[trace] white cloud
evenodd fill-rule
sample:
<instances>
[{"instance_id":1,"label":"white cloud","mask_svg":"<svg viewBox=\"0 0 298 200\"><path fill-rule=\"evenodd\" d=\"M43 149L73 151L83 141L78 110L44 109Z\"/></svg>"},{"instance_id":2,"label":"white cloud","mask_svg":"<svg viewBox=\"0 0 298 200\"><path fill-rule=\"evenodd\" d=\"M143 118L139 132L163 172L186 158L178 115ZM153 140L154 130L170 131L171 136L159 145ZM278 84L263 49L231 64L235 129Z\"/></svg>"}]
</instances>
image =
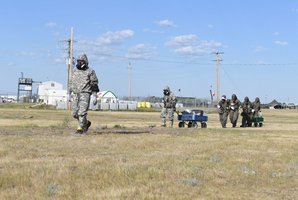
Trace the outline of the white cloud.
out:
<instances>
[{"instance_id":1,"label":"white cloud","mask_svg":"<svg viewBox=\"0 0 298 200\"><path fill-rule=\"evenodd\" d=\"M209 23L208 28L212 28L210 29L214 28L214 25L210 24Z\"/></svg>"},{"instance_id":2,"label":"white cloud","mask_svg":"<svg viewBox=\"0 0 298 200\"><path fill-rule=\"evenodd\" d=\"M125 40L133 37L135 32L129 29L124 29L126 30L114 31L115 32L109 31L107 32L94 39L77 39L76 48L76 54L81 53L83 52L87 54L90 59L94 62L113 62L111 61L116 60L120 57L117 57L117 59L110 59L115 55L119 55L119 53L123 52L123 44Z\"/></svg>"},{"instance_id":3,"label":"white cloud","mask_svg":"<svg viewBox=\"0 0 298 200\"><path fill-rule=\"evenodd\" d=\"M262 46L257 46L254 51L257 52L262 52L267 50L268 49Z\"/></svg>"},{"instance_id":4,"label":"white cloud","mask_svg":"<svg viewBox=\"0 0 298 200\"><path fill-rule=\"evenodd\" d=\"M20 56L24 56L27 57L25 56L32 57L38 55L34 52L26 51L21 51L16 53L18 54L16 55Z\"/></svg>"},{"instance_id":5,"label":"white cloud","mask_svg":"<svg viewBox=\"0 0 298 200\"><path fill-rule=\"evenodd\" d=\"M10 66L14 66L17 65L13 62L9 62L5 65Z\"/></svg>"},{"instance_id":6,"label":"white cloud","mask_svg":"<svg viewBox=\"0 0 298 200\"><path fill-rule=\"evenodd\" d=\"M276 45L283 46L287 46L288 44L288 42L286 41L281 41L277 40L274 42Z\"/></svg>"},{"instance_id":7,"label":"white cloud","mask_svg":"<svg viewBox=\"0 0 298 200\"><path fill-rule=\"evenodd\" d=\"M166 44L166 45L171 46L181 46L190 45L194 43L198 40L197 36L193 34L188 34L190 35L183 35L174 37L169 40Z\"/></svg>"},{"instance_id":8,"label":"white cloud","mask_svg":"<svg viewBox=\"0 0 298 200\"><path fill-rule=\"evenodd\" d=\"M173 27L177 27L173 22L167 19L162 20L156 22L156 23L161 26Z\"/></svg>"},{"instance_id":9,"label":"white cloud","mask_svg":"<svg viewBox=\"0 0 298 200\"><path fill-rule=\"evenodd\" d=\"M256 64L259 65L264 65L269 64L267 62L260 60L256 61Z\"/></svg>"},{"instance_id":10,"label":"white cloud","mask_svg":"<svg viewBox=\"0 0 298 200\"><path fill-rule=\"evenodd\" d=\"M119 44L120 43L125 39L133 37L134 33L132 30L128 29L124 30L113 32L110 31L104 34L98 38L96 39L96 43L99 45Z\"/></svg>"},{"instance_id":11,"label":"white cloud","mask_svg":"<svg viewBox=\"0 0 298 200\"><path fill-rule=\"evenodd\" d=\"M53 22L49 22L44 25L49 28L56 27L57 25L57 23Z\"/></svg>"},{"instance_id":12,"label":"white cloud","mask_svg":"<svg viewBox=\"0 0 298 200\"><path fill-rule=\"evenodd\" d=\"M184 47L176 48L174 51L179 54L186 55L195 55L207 53L205 49L200 48L196 46L188 46Z\"/></svg>"},{"instance_id":13,"label":"white cloud","mask_svg":"<svg viewBox=\"0 0 298 200\"><path fill-rule=\"evenodd\" d=\"M280 35L280 33L276 31L276 32L273 33L273 35L278 36Z\"/></svg>"},{"instance_id":14,"label":"white cloud","mask_svg":"<svg viewBox=\"0 0 298 200\"><path fill-rule=\"evenodd\" d=\"M58 64L63 63L67 62L66 60L65 62L65 58L64 60L62 56L61 58L54 58L53 62L54 60L54 63L60 63Z\"/></svg>"},{"instance_id":15,"label":"white cloud","mask_svg":"<svg viewBox=\"0 0 298 200\"><path fill-rule=\"evenodd\" d=\"M138 44L128 49L128 53L126 55L127 58L134 59L149 59L153 57L153 53L154 54L151 46L143 44Z\"/></svg>"},{"instance_id":16,"label":"white cloud","mask_svg":"<svg viewBox=\"0 0 298 200\"><path fill-rule=\"evenodd\" d=\"M166 46L173 48L174 52L179 54L184 55L196 56L210 53L224 46L221 44L223 43L212 40L199 40L197 36L193 34L189 34L187 35L182 35L171 38L167 43L166 41Z\"/></svg>"},{"instance_id":17,"label":"white cloud","mask_svg":"<svg viewBox=\"0 0 298 200\"><path fill-rule=\"evenodd\" d=\"M164 33L164 31L156 30L151 29L147 28L145 28L144 27L143 32L156 33Z\"/></svg>"}]
</instances>

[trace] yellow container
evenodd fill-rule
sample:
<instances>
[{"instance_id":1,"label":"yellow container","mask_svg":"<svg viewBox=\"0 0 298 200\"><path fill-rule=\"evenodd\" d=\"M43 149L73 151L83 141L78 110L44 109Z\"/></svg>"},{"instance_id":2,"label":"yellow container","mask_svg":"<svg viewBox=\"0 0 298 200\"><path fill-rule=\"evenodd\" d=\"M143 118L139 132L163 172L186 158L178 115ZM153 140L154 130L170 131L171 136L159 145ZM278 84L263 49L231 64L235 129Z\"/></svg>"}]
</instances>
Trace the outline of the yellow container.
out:
<instances>
[{"instance_id":1,"label":"yellow container","mask_svg":"<svg viewBox=\"0 0 298 200\"><path fill-rule=\"evenodd\" d=\"M143 102L137 102L137 107L140 108L141 108L142 104L141 103Z\"/></svg>"},{"instance_id":2,"label":"yellow container","mask_svg":"<svg viewBox=\"0 0 298 200\"><path fill-rule=\"evenodd\" d=\"M145 108L146 106L146 102L141 102L141 108Z\"/></svg>"},{"instance_id":3,"label":"yellow container","mask_svg":"<svg viewBox=\"0 0 298 200\"><path fill-rule=\"evenodd\" d=\"M145 102L145 107L147 108L151 108L151 103L149 102Z\"/></svg>"}]
</instances>

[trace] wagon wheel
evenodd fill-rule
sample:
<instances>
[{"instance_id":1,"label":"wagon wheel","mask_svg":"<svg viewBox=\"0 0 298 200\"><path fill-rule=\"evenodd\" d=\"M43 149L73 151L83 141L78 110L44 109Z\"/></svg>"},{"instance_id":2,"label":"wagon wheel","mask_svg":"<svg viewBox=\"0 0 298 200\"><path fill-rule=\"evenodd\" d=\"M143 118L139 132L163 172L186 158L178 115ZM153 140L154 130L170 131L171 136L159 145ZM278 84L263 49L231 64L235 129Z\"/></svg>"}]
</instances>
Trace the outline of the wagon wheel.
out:
<instances>
[{"instance_id":1,"label":"wagon wheel","mask_svg":"<svg viewBox=\"0 0 298 200\"><path fill-rule=\"evenodd\" d=\"M198 124L194 121L189 121L188 124L188 128L197 128L198 126Z\"/></svg>"},{"instance_id":2,"label":"wagon wheel","mask_svg":"<svg viewBox=\"0 0 298 200\"><path fill-rule=\"evenodd\" d=\"M182 121L178 123L178 127L182 128L185 127L185 123L186 122Z\"/></svg>"},{"instance_id":3,"label":"wagon wheel","mask_svg":"<svg viewBox=\"0 0 298 200\"><path fill-rule=\"evenodd\" d=\"M188 128L189 128L193 127L193 123L194 122L190 121L188 123Z\"/></svg>"},{"instance_id":4,"label":"wagon wheel","mask_svg":"<svg viewBox=\"0 0 298 200\"><path fill-rule=\"evenodd\" d=\"M254 127L258 127L258 123L256 122L254 122Z\"/></svg>"},{"instance_id":5,"label":"wagon wheel","mask_svg":"<svg viewBox=\"0 0 298 200\"><path fill-rule=\"evenodd\" d=\"M262 127L263 125L263 123L259 123L259 127Z\"/></svg>"},{"instance_id":6,"label":"wagon wheel","mask_svg":"<svg viewBox=\"0 0 298 200\"><path fill-rule=\"evenodd\" d=\"M197 122L193 122L192 125L192 127L197 128L198 128L198 126Z\"/></svg>"},{"instance_id":7,"label":"wagon wheel","mask_svg":"<svg viewBox=\"0 0 298 200\"><path fill-rule=\"evenodd\" d=\"M203 122L201 124L201 128L207 128L207 123Z\"/></svg>"}]
</instances>

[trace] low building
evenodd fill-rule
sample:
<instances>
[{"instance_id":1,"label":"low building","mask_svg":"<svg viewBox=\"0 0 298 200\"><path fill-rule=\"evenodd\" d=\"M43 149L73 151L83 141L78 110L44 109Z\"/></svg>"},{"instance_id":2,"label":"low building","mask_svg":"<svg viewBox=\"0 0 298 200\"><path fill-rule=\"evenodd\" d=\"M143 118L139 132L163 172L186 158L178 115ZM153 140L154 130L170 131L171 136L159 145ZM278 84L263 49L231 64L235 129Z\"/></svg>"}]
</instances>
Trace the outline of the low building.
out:
<instances>
[{"instance_id":1,"label":"low building","mask_svg":"<svg viewBox=\"0 0 298 200\"><path fill-rule=\"evenodd\" d=\"M117 103L118 101L117 97L116 96L113 92L109 91L101 91L97 93L97 98L99 102L100 100L100 103Z\"/></svg>"},{"instance_id":2,"label":"low building","mask_svg":"<svg viewBox=\"0 0 298 200\"><path fill-rule=\"evenodd\" d=\"M48 81L40 84L39 83L38 90L38 102L43 102L50 105L57 105L59 101L60 102L66 102L67 100L67 90L65 90L63 89L63 85L57 82L53 81Z\"/></svg>"}]
</instances>

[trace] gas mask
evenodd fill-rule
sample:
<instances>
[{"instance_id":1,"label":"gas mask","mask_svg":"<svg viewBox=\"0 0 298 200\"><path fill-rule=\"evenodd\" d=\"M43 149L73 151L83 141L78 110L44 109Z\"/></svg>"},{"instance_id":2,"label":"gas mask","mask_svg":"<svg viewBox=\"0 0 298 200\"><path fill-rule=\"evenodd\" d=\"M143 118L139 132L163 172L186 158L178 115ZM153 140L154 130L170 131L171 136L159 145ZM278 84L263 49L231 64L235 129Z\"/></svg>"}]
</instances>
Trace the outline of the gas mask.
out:
<instances>
[{"instance_id":1,"label":"gas mask","mask_svg":"<svg viewBox=\"0 0 298 200\"><path fill-rule=\"evenodd\" d=\"M78 60L76 66L77 69L82 70L86 69L87 65L86 66L85 61Z\"/></svg>"}]
</instances>

